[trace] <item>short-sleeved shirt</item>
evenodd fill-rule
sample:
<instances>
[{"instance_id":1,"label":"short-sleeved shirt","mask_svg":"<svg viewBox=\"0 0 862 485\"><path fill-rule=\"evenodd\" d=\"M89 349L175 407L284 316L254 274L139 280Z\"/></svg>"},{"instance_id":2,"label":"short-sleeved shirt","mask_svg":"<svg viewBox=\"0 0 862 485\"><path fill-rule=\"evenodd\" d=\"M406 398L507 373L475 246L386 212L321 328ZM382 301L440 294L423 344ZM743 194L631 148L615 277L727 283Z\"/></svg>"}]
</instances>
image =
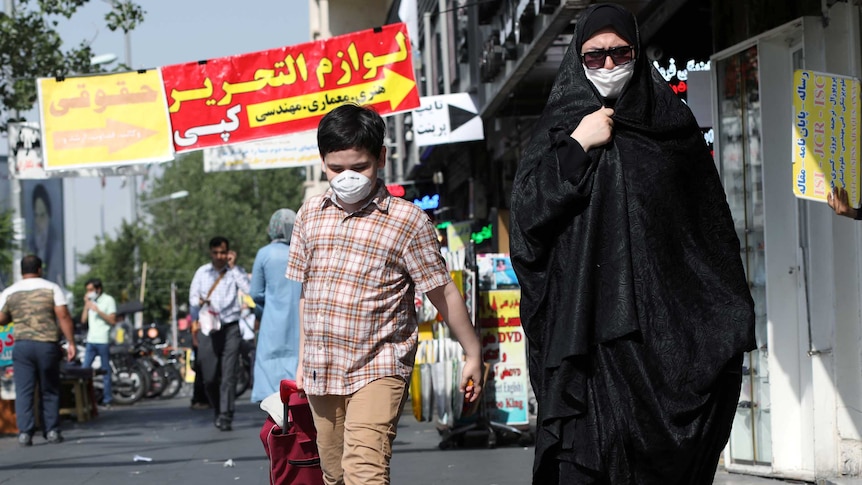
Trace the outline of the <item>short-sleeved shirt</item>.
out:
<instances>
[{"instance_id":1,"label":"short-sleeved shirt","mask_svg":"<svg viewBox=\"0 0 862 485\"><path fill-rule=\"evenodd\" d=\"M0 310L7 315L14 324L14 335L16 340L28 340L46 342L59 342L61 332L55 316L55 306L66 306L66 299L60 287L56 284L41 278L26 278L5 289L0 295Z\"/></svg>"},{"instance_id":2,"label":"short-sleeved shirt","mask_svg":"<svg viewBox=\"0 0 862 485\"><path fill-rule=\"evenodd\" d=\"M308 200L299 211L294 227L286 278L303 283L304 298L303 325L305 336L303 364L304 388L309 395L350 395L377 378L393 376L409 379L414 360L417 340L417 322L414 299L416 291L424 293L447 284L451 279L440 251L435 229L427 215L414 204L391 196L381 182L373 199L351 215L336 203L331 191Z\"/></svg>"},{"instance_id":3,"label":"short-sleeved shirt","mask_svg":"<svg viewBox=\"0 0 862 485\"><path fill-rule=\"evenodd\" d=\"M113 326L99 316L97 312L89 309L87 319L88 330L87 337L87 342L95 344L106 344L110 343L110 333ZM103 293L97 297L95 301L97 306L101 312L107 315L114 314L118 311L115 300L112 296Z\"/></svg>"}]
</instances>

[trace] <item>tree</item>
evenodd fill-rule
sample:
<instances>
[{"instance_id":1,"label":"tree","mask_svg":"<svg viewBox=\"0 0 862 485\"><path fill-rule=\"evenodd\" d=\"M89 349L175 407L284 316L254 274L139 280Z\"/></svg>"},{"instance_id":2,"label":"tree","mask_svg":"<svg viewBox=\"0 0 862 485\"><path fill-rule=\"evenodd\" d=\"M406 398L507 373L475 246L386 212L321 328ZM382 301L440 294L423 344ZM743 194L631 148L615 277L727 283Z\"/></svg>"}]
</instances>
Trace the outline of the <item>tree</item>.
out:
<instances>
[{"instance_id":1,"label":"tree","mask_svg":"<svg viewBox=\"0 0 862 485\"><path fill-rule=\"evenodd\" d=\"M10 281L9 276L13 274L12 262L13 264L12 253L13 245L18 244L13 238L12 216L10 212L2 212L0 215L0 289L4 286L5 282Z\"/></svg>"},{"instance_id":2,"label":"tree","mask_svg":"<svg viewBox=\"0 0 862 485\"><path fill-rule=\"evenodd\" d=\"M8 121L21 120L9 114L25 112L33 108L37 99L35 79L39 77L63 76L104 71L100 66L92 66L90 60L94 54L85 40L78 46L63 51L63 40L55 29L61 21L72 17L80 7L86 4L91 0L12 0L15 6L14 16L0 15L0 129L4 130ZM112 9L105 17L107 27L112 31L119 29L126 33L132 30L144 19L145 11L131 0L114 0Z\"/></svg>"},{"instance_id":3,"label":"tree","mask_svg":"<svg viewBox=\"0 0 862 485\"><path fill-rule=\"evenodd\" d=\"M0 132L6 131L7 121L21 121L20 113L33 109L37 99L36 78L98 72L104 72L103 67L91 65L92 51L85 40L79 46L63 50L63 42L56 28L63 19L68 19L91 0L12 0L13 16L6 12L0 12ZM119 29L126 33L134 29L144 19L145 11L131 0L112 0L112 10L105 16L106 26L112 31ZM4 275L11 275L12 254L11 219L13 214L0 214L0 279ZM120 65L117 69L127 67Z\"/></svg>"},{"instance_id":4,"label":"tree","mask_svg":"<svg viewBox=\"0 0 862 485\"><path fill-rule=\"evenodd\" d=\"M92 276L101 277L108 293L137 299L141 277L133 274L135 240L139 241L139 261L147 263L145 306L148 320L167 320L170 312L170 283L175 282L178 288L178 304L187 303L189 285L196 269L208 261L208 242L213 236L220 235L229 239L232 249L238 252L238 263L250 272L257 250L268 243L267 229L270 216L279 208L298 209L302 202L304 175L303 169L284 169L207 173L203 171L202 152L194 152L166 165L163 174L154 183L152 191L142 198L145 210L139 227L124 225L115 237L99 241L94 249L81 258L81 262L90 266L88 273L80 277L73 291L80 296L83 281ZM187 197L146 206L147 201L166 196L182 190L190 192Z\"/></svg>"},{"instance_id":5,"label":"tree","mask_svg":"<svg viewBox=\"0 0 862 485\"><path fill-rule=\"evenodd\" d=\"M124 220L114 239L107 237L103 239L99 238L97 243L92 250L80 257L81 263L86 265L90 268L85 275L77 279L71 289L76 296L75 305L81 301L85 292L84 288L86 280L93 277L103 280L103 290L121 302L137 298L136 276L134 270L134 250L136 242L146 238L146 234L143 228L136 226Z\"/></svg>"}]
</instances>

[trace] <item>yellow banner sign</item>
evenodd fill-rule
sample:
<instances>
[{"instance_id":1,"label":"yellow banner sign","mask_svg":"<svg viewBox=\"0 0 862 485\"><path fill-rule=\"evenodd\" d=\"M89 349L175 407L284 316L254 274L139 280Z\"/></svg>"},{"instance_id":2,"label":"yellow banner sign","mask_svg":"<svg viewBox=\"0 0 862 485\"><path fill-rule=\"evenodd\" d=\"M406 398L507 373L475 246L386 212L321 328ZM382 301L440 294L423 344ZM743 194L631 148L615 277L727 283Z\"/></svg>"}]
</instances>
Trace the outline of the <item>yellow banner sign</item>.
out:
<instances>
[{"instance_id":1,"label":"yellow banner sign","mask_svg":"<svg viewBox=\"0 0 862 485\"><path fill-rule=\"evenodd\" d=\"M45 170L64 170L82 168L95 168L167 161L173 158L168 111L159 70L74 78L44 78L38 80L39 105L43 135L42 146L44 154Z\"/></svg>"},{"instance_id":2,"label":"yellow banner sign","mask_svg":"<svg viewBox=\"0 0 862 485\"><path fill-rule=\"evenodd\" d=\"M828 194L835 187L842 187L847 190L850 202L854 207L858 206L862 194L859 163L860 149L860 138L858 133L860 117L860 81L854 78L798 69L794 74L793 105L794 109L793 128L793 190L796 197L825 202Z\"/></svg>"}]
</instances>

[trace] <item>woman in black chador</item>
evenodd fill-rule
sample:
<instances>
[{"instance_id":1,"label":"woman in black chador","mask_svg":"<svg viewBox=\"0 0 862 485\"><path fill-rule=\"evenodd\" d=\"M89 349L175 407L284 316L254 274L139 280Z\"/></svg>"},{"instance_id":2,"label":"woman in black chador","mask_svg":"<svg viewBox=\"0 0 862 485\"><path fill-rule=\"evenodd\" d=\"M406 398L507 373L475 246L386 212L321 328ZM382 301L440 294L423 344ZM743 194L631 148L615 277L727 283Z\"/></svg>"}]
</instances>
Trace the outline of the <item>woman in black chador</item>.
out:
<instances>
[{"instance_id":1,"label":"woman in black chador","mask_svg":"<svg viewBox=\"0 0 862 485\"><path fill-rule=\"evenodd\" d=\"M635 18L621 6L606 4L592 6L581 17L545 108L516 174L512 200L512 260L522 287L521 318L528 337L531 379L540 406L533 482L538 485L569 484L709 484L713 479L719 455L727 440L739 395L743 353L754 348L753 304L741 264L739 243L717 171L694 117L642 55Z\"/></svg>"}]
</instances>

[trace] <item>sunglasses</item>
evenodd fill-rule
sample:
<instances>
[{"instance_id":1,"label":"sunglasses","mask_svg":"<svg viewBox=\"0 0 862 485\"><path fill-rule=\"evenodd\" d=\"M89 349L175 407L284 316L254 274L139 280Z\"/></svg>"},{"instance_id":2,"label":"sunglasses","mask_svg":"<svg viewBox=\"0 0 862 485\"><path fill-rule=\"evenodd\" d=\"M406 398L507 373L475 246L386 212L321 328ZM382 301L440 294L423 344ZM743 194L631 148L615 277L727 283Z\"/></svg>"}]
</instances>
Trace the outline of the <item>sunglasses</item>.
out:
<instances>
[{"instance_id":1,"label":"sunglasses","mask_svg":"<svg viewBox=\"0 0 862 485\"><path fill-rule=\"evenodd\" d=\"M589 69L598 69L604 67L606 59L609 55L616 66L627 64L634 60L634 50L633 46L623 46L604 50L598 50L586 52L581 55L582 60L585 66Z\"/></svg>"}]
</instances>

